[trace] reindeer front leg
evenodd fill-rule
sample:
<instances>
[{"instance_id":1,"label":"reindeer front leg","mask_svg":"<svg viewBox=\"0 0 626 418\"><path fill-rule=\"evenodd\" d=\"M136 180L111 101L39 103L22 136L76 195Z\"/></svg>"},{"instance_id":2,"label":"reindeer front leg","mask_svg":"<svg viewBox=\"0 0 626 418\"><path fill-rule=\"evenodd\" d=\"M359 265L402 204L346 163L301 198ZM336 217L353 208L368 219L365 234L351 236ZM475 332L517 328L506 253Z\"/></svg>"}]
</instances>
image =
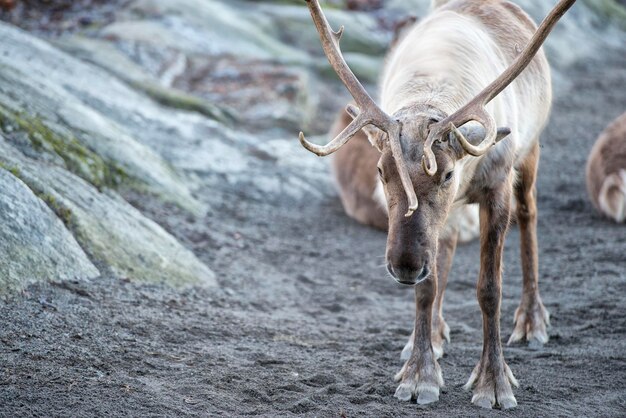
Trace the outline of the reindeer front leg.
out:
<instances>
[{"instance_id":1,"label":"reindeer front leg","mask_svg":"<svg viewBox=\"0 0 626 418\"><path fill-rule=\"evenodd\" d=\"M449 345L450 341L450 329L443 317L443 298L447 284L448 276L452 263L458 240L459 234L459 230L452 230L445 237L440 237L438 243L436 271L432 273L437 277L437 294L433 306L432 333L432 344L436 359L440 359L443 355L444 339ZM401 353L401 360L408 360L413 350L413 344L415 337L415 332L413 332Z\"/></svg>"},{"instance_id":2,"label":"reindeer front leg","mask_svg":"<svg viewBox=\"0 0 626 418\"><path fill-rule=\"evenodd\" d=\"M465 387L467 389L474 387L472 403L485 408L490 408L497 404L506 409L515 407L517 403L512 391L511 383L517 386L517 382L508 366L504 360L500 338L500 321L502 256L505 237L507 231L509 220L511 188L510 174L508 179L495 188L486 192L480 204L481 252L481 263L477 289L477 295L483 318L483 349L481 359L473 371Z\"/></svg>"},{"instance_id":3,"label":"reindeer front leg","mask_svg":"<svg viewBox=\"0 0 626 418\"><path fill-rule=\"evenodd\" d=\"M413 348L410 356L401 370L395 377L395 381L401 381L395 393L395 397L404 401L410 401L414 395L417 396L417 403L424 404L435 402L439 399L439 389L444 385L440 367L436 360L431 341L432 311L433 304L437 291L436 274L431 274L428 278L415 286L416 306L416 317L413 338Z\"/></svg>"}]
</instances>

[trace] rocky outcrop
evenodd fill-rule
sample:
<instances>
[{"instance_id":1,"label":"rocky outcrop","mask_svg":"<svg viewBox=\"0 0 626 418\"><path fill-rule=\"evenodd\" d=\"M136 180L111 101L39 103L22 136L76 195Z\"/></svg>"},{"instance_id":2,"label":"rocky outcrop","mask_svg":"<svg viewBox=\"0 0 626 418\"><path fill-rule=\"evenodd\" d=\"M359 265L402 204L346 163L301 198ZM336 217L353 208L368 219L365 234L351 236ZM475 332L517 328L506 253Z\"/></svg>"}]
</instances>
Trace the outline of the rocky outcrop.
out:
<instances>
[{"instance_id":1,"label":"rocky outcrop","mask_svg":"<svg viewBox=\"0 0 626 418\"><path fill-rule=\"evenodd\" d=\"M172 130L189 120L188 111L174 116L165 108L99 68L89 65L14 27L0 24L0 129L0 161L11 170L4 172L4 178L13 176L31 189L31 198L45 203L62 222L49 226L49 239L56 239L65 223L65 237L73 235L89 258L78 263L76 252L66 241L60 240L58 258L66 254L68 258L30 266L34 274L20 273L11 251L2 271L0 288L15 288L32 280L74 277L92 277L98 273L91 261L104 273L111 273L134 279L184 284L214 284L214 273L165 231L123 200L117 193L131 190L152 195L166 202L171 202L200 217L208 207L192 196L193 184L159 153L158 139L172 137ZM18 235L2 236L6 248L24 248L19 240L31 240L41 234L41 225L25 223ZM40 251L33 256L56 260ZM75 272L64 271L76 260ZM160 134L151 136L151 132L158 129ZM27 206L20 206L19 211L27 211ZM205 125L216 124L211 119ZM47 268L54 265L61 269Z\"/></svg>"},{"instance_id":2,"label":"rocky outcrop","mask_svg":"<svg viewBox=\"0 0 626 418\"><path fill-rule=\"evenodd\" d=\"M215 284L214 273L171 235L124 200L123 196L142 194L179 208L194 218L219 217L219 209L240 210L229 197L235 195L243 207L248 199L285 203L335 197L327 162L301 150L295 135L302 128L312 135L325 135L335 110L347 102L347 92L337 81L324 56L307 10L302 1L184 0L137 0L124 3L111 17L66 36L43 39L9 24L0 23L0 214L1 219L0 289L16 289L34 280L96 277L100 274L114 274L132 279L183 284ZM551 35L546 46L558 89L569 82L559 74L569 65L593 56L596 51L625 43L623 8L614 0L587 0L577 3ZM423 17L430 4L429 0L390 1L366 11L350 12L341 9L341 0L326 9L333 26L346 25L341 47L348 62L373 93L394 21L410 12ZM518 1L537 21L543 17L553 3L537 0Z\"/></svg>"},{"instance_id":3,"label":"rocky outcrop","mask_svg":"<svg viewBox=\"0 0 626 418\"><path fill-rule=\"evenodd\" d=\"M0 181L2 193L0 193L0 261L1 278L0 295L19 289L25 285L34 281L54 279L58 280L97 277L99 273L70 232L66 229L60 218L15 175L18 171L17 167L2 163L0 167Z\"/></svg>"},{"instance_id":4,"label":"rocky outcrop","mask_svg":"<svg viewBox=\"0 0 626 418\"><path fill-rule=\"evenodd\" d=\"M17 178L30 189L31 200L39 198L38 207L46 204L67 228L66 235L72 234L93 262L105 273L144 281L163 282L180 285L191 284L211 285L215 281L213 272L153 221L147 218L109 189L98 190L94 185L60 167L36 161L13 151L3 140L0 147L2 165L10 169L4 173ZM31 239L39 235L39 225L21 222L23 229L20 235ZM68 277L68 273L58 274L51 270L46 277L51 279ZM66 242L60 241L57 247L61 255L65 250ZM77 259L69 245L69 258L65 262ZM56 240L53 236L48 236L42 241L50 244ZM30 216L28 205L17 208ZM74 276L82 277L79 261ZM5 245L18 247L10 237Z\"/></svg>"}]
</instances>

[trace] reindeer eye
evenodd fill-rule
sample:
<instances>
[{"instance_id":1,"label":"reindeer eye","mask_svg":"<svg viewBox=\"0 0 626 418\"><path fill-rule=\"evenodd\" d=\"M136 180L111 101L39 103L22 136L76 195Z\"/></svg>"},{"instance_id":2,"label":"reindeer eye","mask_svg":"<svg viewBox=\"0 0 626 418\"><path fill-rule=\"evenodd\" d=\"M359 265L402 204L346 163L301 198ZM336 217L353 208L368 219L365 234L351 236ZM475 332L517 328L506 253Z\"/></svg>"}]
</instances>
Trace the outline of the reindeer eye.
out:
<instances>
[{"instance_id":1,"label":"reindeer eye","mask_svg":"<svg viewBox=\"0 0 626 418\"><path fill-rule=\"evenodd\" d=\"M444 177L444 183L448 182L452 179L453 173L453 171L450 171L446 173Z\"/></svg>"}]
</instances>

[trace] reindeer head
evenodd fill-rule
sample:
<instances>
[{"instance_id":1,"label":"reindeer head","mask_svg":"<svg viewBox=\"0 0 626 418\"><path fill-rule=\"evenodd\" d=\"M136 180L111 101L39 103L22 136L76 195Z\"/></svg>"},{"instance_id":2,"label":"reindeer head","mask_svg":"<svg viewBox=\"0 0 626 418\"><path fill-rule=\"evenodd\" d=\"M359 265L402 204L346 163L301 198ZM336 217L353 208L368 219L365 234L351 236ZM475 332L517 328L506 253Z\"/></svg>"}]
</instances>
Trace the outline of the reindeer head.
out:
<instances>
[{"instance_id":1,"label":"reindeer head","mask_svg":"<svg viewBox=\"0 0 626 418\"><path fill-rule=\"evenodd\" d=\"M353 97L358 107L349 104L346 110L354 119L339 135L326 145L321 146L308 142L301 131L299 139L305 148L319 156L326 156L336 151L362 129L366 132L370 141L381 153L378 166L387 200L389 217L389 230L386 255L388 272L399 282L405 284L416 284L428 277L433 268L436 255L438 235L446 219L460 182L455 172L456 165L465 157L483 155L499 140L510 133L506 128L497 129L494 118L485 110L485 105L511 83L530 62L554 25L576 0L562 0L544 20L525 49L511 66L466 105L450 116L445 115L436 109L425 105L410 106L389 116L376 105L347 65L339 48L343 27L337 32L332 31L317 0L306 0L326 55L331 65ZM473 120L483 126L470 128L464 125Z\"/></svg>"},{"instance_id":2,"label":"reindeer head","mask_svg":"<svg viewBox=\"0 0 626 418\"><path fill-rule=\"evenodd\" d=\"M424 149L430 130L447 115L430 105L418 104L397 111L392 117L402 125L399 138L403 156L414 192L419 203L417 208L410 216L406 216L409 210L408 204L393 152L388 143L385 133L376 129L364 128L371 143L376 144L381 154L378 164L379 178L383 188L387 204L389 222L386 255L388 273L398 282L404 284L415 284L428 277L434 266L438 239L460 185L460 181L464 163L472 157L466 150L454 132L449 132L444 140L436 141L431 148L432 154L437 167L434 176L428 173L422 161ZM479 126L459 128L460 135L471 144L478 144L485 139L485 129ZM496 142L511 133L506 127L497 130Z\"/></svg>"},{"instance_id":3,"label":"reindeer head","mask_svg":"<svg viewBox=\"0 0 626 418\"><path fill-rule=\"evenodd\" d=\"M458 187L458 178L455 174L455 167L459 156L456 149L450 146L437 144L433 149L439 169L433 176L429 175L420 163L422 158L424 145L430 128L442 117L437 110L420 105L399 110L392 117L402 125L399 138L402 154L418 205L416 209L410 209L393 152L382 132L373 132L370 128L368 136L381 146L381 156L377 165L379 176L387 203L388 213L388 231L386 251L386 265L388 273L399 283L410 285L418 283L430 275L435 262L439 232L445 221Z\"/></svg>"}]
</instances>

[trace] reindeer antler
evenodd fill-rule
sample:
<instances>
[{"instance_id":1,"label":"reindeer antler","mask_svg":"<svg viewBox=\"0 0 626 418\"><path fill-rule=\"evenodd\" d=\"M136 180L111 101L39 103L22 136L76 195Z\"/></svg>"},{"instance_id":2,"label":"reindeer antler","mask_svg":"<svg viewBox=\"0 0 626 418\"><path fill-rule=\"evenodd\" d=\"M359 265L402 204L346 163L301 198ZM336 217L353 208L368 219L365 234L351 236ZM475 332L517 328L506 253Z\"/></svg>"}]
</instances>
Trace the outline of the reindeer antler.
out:
<instances>
[{"instance_id":1,"label":"reindeer antler","mask_svg":"<svg viewBox=\"0 0 626 418\"><path fill-rule=\"evenodd\" d=\"M405 216L409 216L418 208L418 202L403 154L400 139L401 124L390 117L377 106L358 80L345 61L340 50L339 42L343 31L343 25L336 33L332 30L317 0L306 0L309 9L314 23L319 34L323 49L332 67L354 99L359 109L358 116L334 139L324 146L313 144L306 140L303 133L299 133L299 140L305 148L319 156L326 156L336 151L353 137L359 130L368 125L373 125L387 133L389 142L404 189L408 199L409 207ZM353 108L350 114L354 114Z\"/></svg>"},{"instance_id":2,"label":"reindeer antler","mask_svg":"<svg viewBox=\"0 0 626 418\"><path fill-rule=\"evenodd\" d=\"M485 106L512 82L528 66L557 22L577 0L561 0L552 10L542 22L524 50L510 66L497 78L468 103L453 114L431 126L427 140L424 146L424 154L422 162L425 171L432 176L437 172L437 166L432 147L435 141L440 141L443 136L450 131L454 131L455 135L465 150L471 155L480 156L496 143L497 128L494 118L486 111ZM456 128L470 121L477 121L484 126L486 135L482 142L477 146L472 145Z\"/></svg>"}]
</instances>

